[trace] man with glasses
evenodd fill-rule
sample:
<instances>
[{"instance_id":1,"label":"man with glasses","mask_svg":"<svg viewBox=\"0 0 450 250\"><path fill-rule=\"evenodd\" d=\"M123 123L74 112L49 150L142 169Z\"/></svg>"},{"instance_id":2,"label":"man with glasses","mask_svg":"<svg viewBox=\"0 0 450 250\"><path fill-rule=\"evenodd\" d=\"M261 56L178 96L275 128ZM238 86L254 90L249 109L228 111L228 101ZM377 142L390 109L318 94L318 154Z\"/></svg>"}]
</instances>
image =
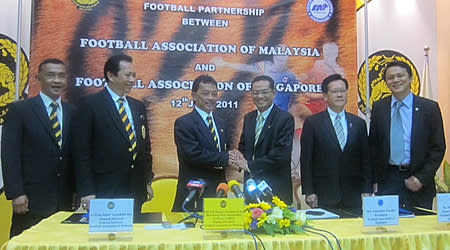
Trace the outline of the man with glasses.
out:
<instances>
[{"instance_id":1,"label":"man with glasses","mask_svg":"<svg viewBox=\"0 0 450 250\"><path fill-rule=\"evenodd\" d=\"M244 157L237 157L237 163L232 166L245 170L245 180L252 178L258 181L265 180L272 189L272 192L288 204L292 204L292 190L290 162L291 157L292 143L294 132L294 120L291 114L282 110L273 103L276 92L273 79L265 75L261 75L253 79L251 92L256 109L245 115L244 120L243 131L240 139L239 150Z\"/></svg>"},{"instance_id":2,"label":"man with glasses","mask_svg":"<svg viewBox=\"0 0 450 250\"><path fill-rule=\"evenodd\" d=\"M412 71L408 64L398 61L394 61L386 64L384 79L393 95L376 102L373 106L370 128L370 144L378 188L378 194L387 195L399 195L400 206L409 209L420 207L431 209L433 198L436 193L434 177L436 172L439 167L445 152L445 142L442 117L438 104L434 101L413 95L411 91Z\"/></svg>"},{"instance_id":3,"label":"man with glasses","mask_svg":"<svg viewBox=\"0 0 450 250\"><path fill-rule=\"evenodd\" d=\"M333 74L324 79L322 83L322 89L324 97L327 102L327 109L306 119L304 124L301 142L301 163L302 191L306 196L306 203L313 208L322 207L320 208L342 209L359 214L361 213L361 196L368 196L372 193L371 170L369 162L369 155L367 131L364 120L344 110L347 103L348 81L339 74Z\"/></svg>"}]
</instances>

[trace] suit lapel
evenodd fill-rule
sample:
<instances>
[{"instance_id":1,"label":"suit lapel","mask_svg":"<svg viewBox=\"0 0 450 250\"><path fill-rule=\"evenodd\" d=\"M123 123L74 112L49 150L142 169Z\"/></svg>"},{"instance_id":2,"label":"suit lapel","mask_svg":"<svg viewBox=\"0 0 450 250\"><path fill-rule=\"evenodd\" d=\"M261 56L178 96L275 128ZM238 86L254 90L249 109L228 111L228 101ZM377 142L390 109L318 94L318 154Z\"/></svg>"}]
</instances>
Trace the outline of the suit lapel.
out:
<instances>
[{"instance_id":1,"label":"suit lapel","mask_svg":"<svg viewBox=\"0 0 450 250\"><path fill-rule=\"evenodd\" d=\"M419 132L420 134L423 128L419 127L421 123L422 122L419 122L424 120L423 113L422 103L420 99L413 95L412 116L411 140L410 145L410 152L412 152L412 148L414 147L415 139L415 138L419 138ZM413 154L411 154L411 162L414 157L413 158Z\"/></svg>"},{"instance_id":2,"label":"suit lapel","mask_svg":"<svg viewBox=\"0 0 450 250\"><path fill-rule=\"evenodd\" d=\"M51 129L50 120L45 106L40 96L38 95L32 99L33 104L32 107L33 111L37 116L39 120L40 121L47 132L49 136L53 138L56 145L56 139Z\"/></svg>"},{"instance_id":3,"label":"suit lapel","mask_svg":"<svg viewBox=\"0 0 450 250\"><path fill-rule=\"evenodd\" d=\"M106 107L114 124L120 132L120 133L127 142L130 143L129 139L124 126L120 118L120 116L114 102L111 97L111 96L107 91L105 88L103 91L103 95L102 95L104 100L103 102Z\"/></svg>"},{"instance_id":4,"label":"suit lapel","mask_svg":"<svg viewBox=\"0 0 450 250\"><path fill-rule=\"evenodd\" d=\"M212 148L216 148L216 146L209 130L205 122L197 111L194 109L192 112L193 118L197 128L200 130L201 134L203 134ZM217 124L216 125L217 127Z\"/></svg>"},{"instance_id":5,"label":"suit lapel","mask_svg":"<svg viewBox=\"0 0 450 250\"><path fill-rule=\"evenodd\" d=\"M245 132L248 134L250 143L252 149L254 149L255 142L255 138L256 120L257 112L256 110L252 112L251 112L248 117L248 131ZM262 130L261 135L263 132ZM250 151L253 152L253 150Z\"/></svg>"},{"instance_id":6,"label":"suit lapel","mask_svg":"<svg viewBox=\"0 0 450 250\"><path fill-rule=\"evenodd\" d=\"M71 123L72 114L71 111L72 111L68 106L66 103L62 102L63 123L62 130L63 137L62 144L63 149L67 144L70 134L69 127Z\"/></svg>"},{"instance_id":7,"label":"suit lapel","mask_svg":"<svg viewBox=\"0 0 450 250\"><path fill-rule=\"evenodd\" d=\"M259 137L258 141L257 141L255 146L256 146L260 145L266 136L267 134L271 134L273 120L277 115L278 110L277 106L274 105L265 122ZM255 129L253 129L253 138L255 138L256 120L256 116L255 114L255 119L253 119L253 121L255 124Z\"/></svg>"},{"instance_id":8,"label":"suit lapel","mask_svg":"<svg viewBox=\"0 0 450 250\"><path fill-rule=\"evenodd\" d=\"M386 131L386 137L387 141L385 142L390 152L390 137L391 117L391 104L392 96L390 96L386 98L386 101L381 107L382 110L381 113L384 117L384 119L378 119L379 122L381 120L383 131Z\"/></svg>"},{"instance_id":9,"label":"suit lapel","mask_svg":"<svg viewBox=\"0 0 450 250\"><path fill-rule=\"evenodd\" d=\"M347 123L347 132L348 130L346 144L344 148L344 152L353 142L354 138L356 138L355 134L356 132L354 126L356 126L356 122L354 118L346 113L348 112L345 112L345 116Z\"/></svg>"},{"instance_id":10,"label":"suit lapel","mask_svg":"<svg viewBox=\"0 0 450 250\"><path fill-rule=\"evenodd\" d=\"M333 121L331 119L327 110L326 110L321 113L322 117L323 115L322 119L324 122L322 123L323 129L323 131L325 131L329 134L328 138L330 138L331 142L335 145L338 150L342 151L340 147L339 141L338 141L336 133L333 125Z\"/></svg>"},{"instance_id":11,"label":"suit lapel","mask_svg":"<svg viewBox=\"0 0 450 250\"><path fill-rule=\"evenodd\" d=\"M220 140L221 151L224 152L228 151L227 150L227 146L229 146L226 144L227 140L227 138L222 121L223 120L219 119L214 118L214 119L216 126L217 130ZM215 115L214 113L214 117L216 117Z\"/></svg>"}]
</instances>

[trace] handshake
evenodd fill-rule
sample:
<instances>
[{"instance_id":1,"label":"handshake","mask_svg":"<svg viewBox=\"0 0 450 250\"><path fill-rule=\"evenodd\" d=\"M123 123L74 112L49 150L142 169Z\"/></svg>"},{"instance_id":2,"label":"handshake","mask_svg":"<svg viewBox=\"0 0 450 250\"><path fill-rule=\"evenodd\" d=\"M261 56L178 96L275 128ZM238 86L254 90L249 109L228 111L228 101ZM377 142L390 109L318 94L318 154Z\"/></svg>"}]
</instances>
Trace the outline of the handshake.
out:
<instances>
[{"instance_id":1,"label":"handshake","mask_svg":"<svg viewBox=\"0 0 450 250\"><path fill-rule=\"evenodd\" d=\"M248 167L247 161L244 157L241 152L236 149L232 150L231 150L228 152L229 156L229 167L236 170L240 172L243 170L249 172L250 172L250 169Z\"/></svg>"}]
</instances>

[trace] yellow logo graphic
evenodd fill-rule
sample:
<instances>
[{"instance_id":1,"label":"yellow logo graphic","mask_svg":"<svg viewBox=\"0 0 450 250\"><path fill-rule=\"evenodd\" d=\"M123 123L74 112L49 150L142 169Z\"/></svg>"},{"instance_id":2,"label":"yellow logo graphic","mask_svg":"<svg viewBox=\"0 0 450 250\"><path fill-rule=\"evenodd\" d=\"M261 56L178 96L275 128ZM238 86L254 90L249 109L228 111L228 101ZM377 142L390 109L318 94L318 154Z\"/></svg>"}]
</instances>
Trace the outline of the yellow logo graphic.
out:
<instances>
[{"instance_id":1,"label":"yellow logo graphic","mask_svg":"<svg viewBox=\"0 0 450 250\"><path fill-rule=\"evenodd\" d=\"M15 99L16 88L15 83L15 76L16 54L17 46L15 42L10 38L6 35L0 34L0 126L4 121L4 117L6 114L8 109L8 105L14 101ZM20 99L23 99L23 94L25 89L28 84L29 67L29 63L27 58L23 50L21 50L20 63L20 72L21 72L19 80L19 95Z\"/></svg>"},{"instance_id":2,"label":"yellow logo graphic","mask_svg":"<svg viewBox=\"0 0 450 250\"><path fill-rule=\"evenodd\" d=\"M416 69L412 62L405 56L397 51L387 50L379 51L373 54L369 58L369 75L370 87L369 91L370 95L370 107L375 102L392 94L388 88L384 78L384 70L387 63L394 61L401 61L407 63L411 67L412 73L412 77L411 90L415 95L419 95L420 85L420 80ZM365 113L366 111L367 90L366 81L366 63L363 63L358 72L358 92L360 99L358 106L361 112Z\"/></svg>"},{"instance_id":3,"label":"yellow logo graphic","mask_svg":"<svg viewBox=\"0 0 450 250\"><path fill-rule=\"evenodd\" d=\"M72 2L76 5L78 9L88 11L92 10L93 8L99 4L99 0L72 0Z\"/></svg>"}]
</instances>

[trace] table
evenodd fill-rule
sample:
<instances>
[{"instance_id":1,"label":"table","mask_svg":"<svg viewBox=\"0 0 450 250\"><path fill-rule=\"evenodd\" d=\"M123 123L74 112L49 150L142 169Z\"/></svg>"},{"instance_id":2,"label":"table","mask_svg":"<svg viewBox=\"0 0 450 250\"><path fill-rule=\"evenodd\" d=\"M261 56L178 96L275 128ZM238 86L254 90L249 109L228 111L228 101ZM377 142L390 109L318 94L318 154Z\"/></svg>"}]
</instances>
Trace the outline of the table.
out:
<instances>
[{"instance_id":1,"label":"table","mask_svg":"<svg viewBox=\"0 0 450 250\"><path fill-rule=\"evenodd\" d=\"M76 224L61 224L60 222L71 215L68 211L55 214L6 243L2 248L8 250L117 250L131 249L136 250L162 250L166 249L173 250L183 249L194 250L206 249L211 250L236 250L255 249L253 239L248 234L224 234L207 232L199 228L194 228L183 230L145 230L145 224L135 224L132 238L111 240L92 240L88 234L88 225ZM384 233L361 233L364 221L360 218L314 221L313 226L331 231L340 239L343 249L369 250L392 249L398 250L409 249L434 250L439 249L450 250L450 229L437 223L436 215L400 219L400 224L396 232ZM260 235L266 249L284 250L289 249L331 249L322 237L310 234L304 235L278 235L274 237L267 235ZM338 249L334 241L334 248Z\"/></svg>"}]
</instances>

